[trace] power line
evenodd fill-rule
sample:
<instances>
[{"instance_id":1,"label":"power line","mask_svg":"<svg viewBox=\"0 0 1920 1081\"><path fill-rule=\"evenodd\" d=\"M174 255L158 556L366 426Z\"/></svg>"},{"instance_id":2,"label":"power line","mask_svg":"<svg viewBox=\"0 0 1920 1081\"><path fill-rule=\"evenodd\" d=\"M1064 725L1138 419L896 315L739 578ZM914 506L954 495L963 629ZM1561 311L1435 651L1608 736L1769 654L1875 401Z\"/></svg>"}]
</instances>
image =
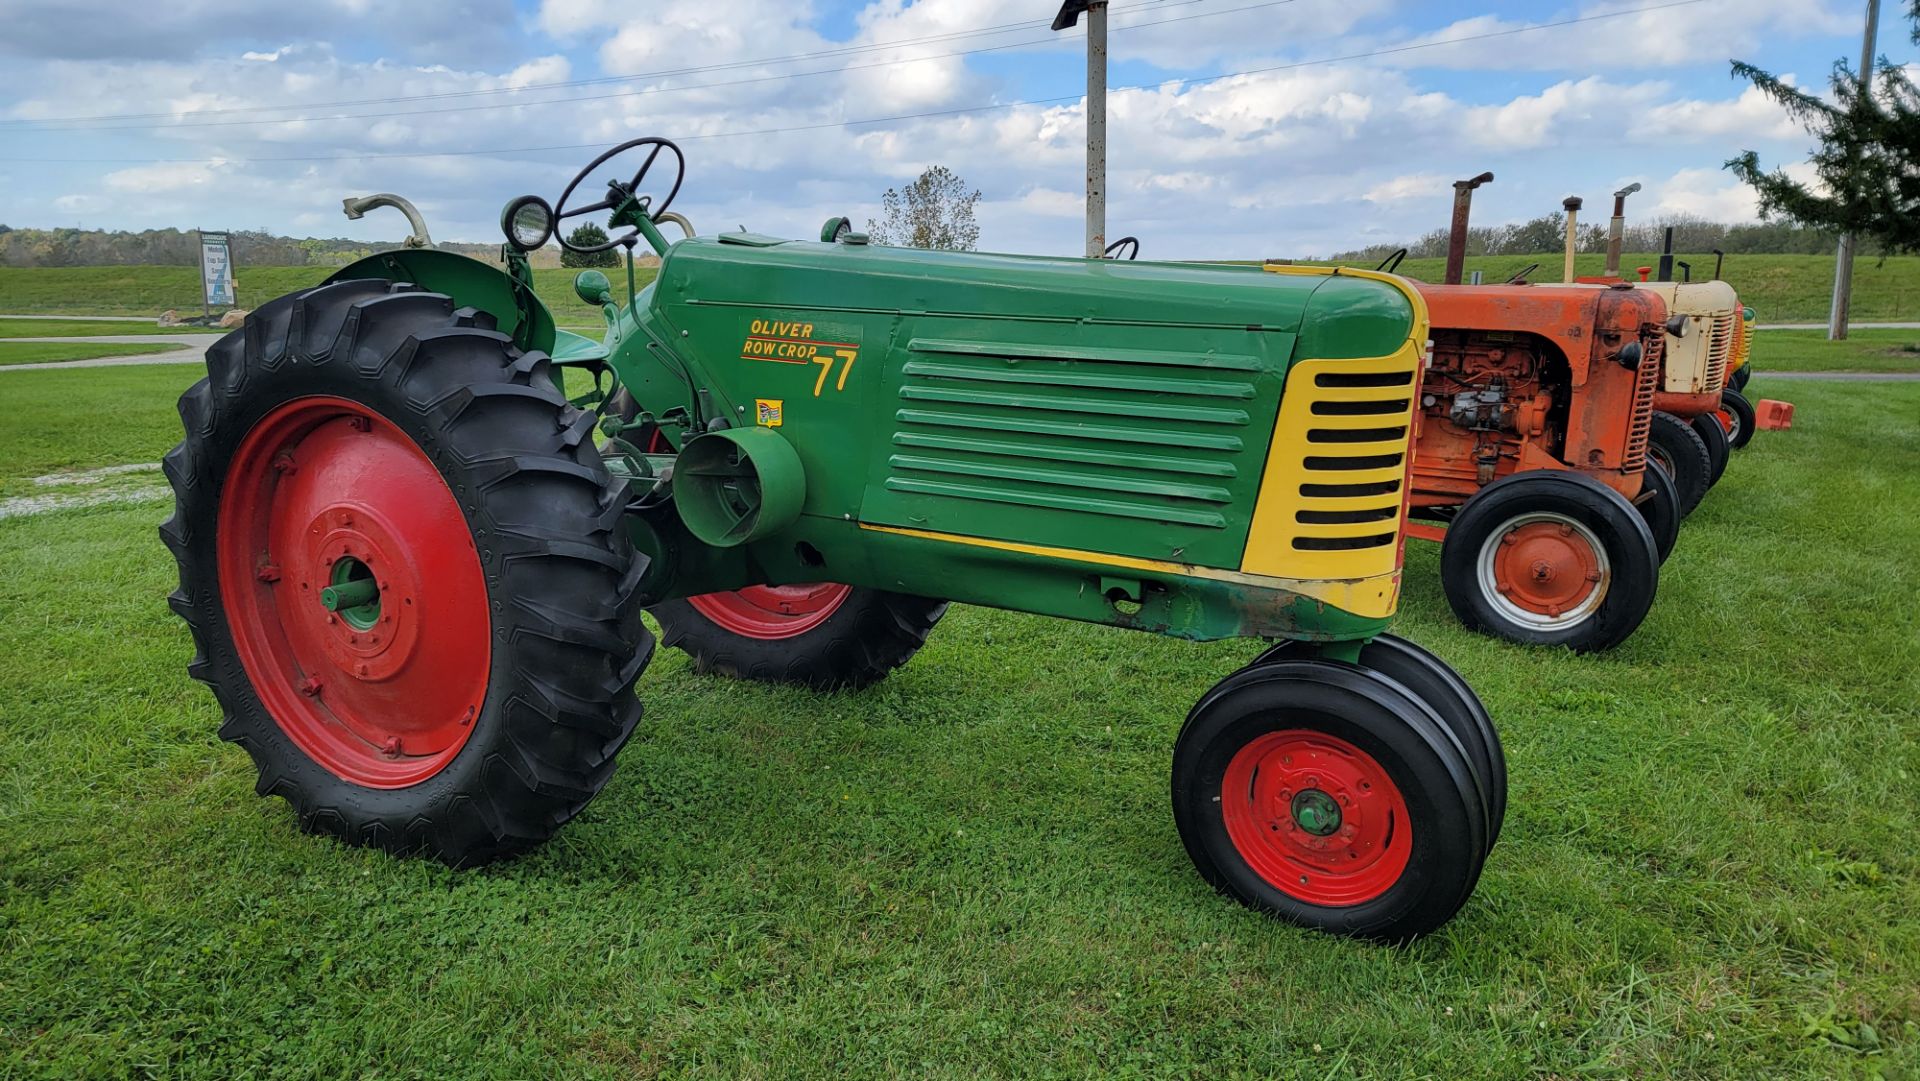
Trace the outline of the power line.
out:
<instances>
[{"instance_id":1,"label":"power line","mask_svg":"<svg viewBox=\"0 0 1920 1081\"><path fill-rule=\"evenodd\" d=\"M1336 57L1328 57L1207 76L1187 77L1113 88L1111 93L1164 89L1174 85L1195 86L1242 77L1373 58L1509 36L1706 3L1711 0L1671 0L1669 2L1436 41L1411 43ZM367 153L236 158L3 158L0 162L20 164L252 164L507 155L604 148L604 142L544 146L427 152ZM1073 94L898 115L752 130L694 134L674 137L676 142L773 135L951 116L1080 100L1083 95Z\"/></svg>"},{"instance_id":2,"label":"power line","mask_svg":"<svg viewBox=\"0 0 1920 1081\"><path fill-rule=\"evenodd\" d=\"M1060 36L1051 34L1047 37L959 51L735 80L664 87L653 87L602 94L569 96L530 102L500 102L444 108L244 120L208 121L184 121L175 123L85 127L40 127L27 130L34 132L72 131L83 132L170 130L188 128L254 126L386 118L539 107L621 99L667 93L739 86L886 67L1056 43ZM1115 30L1140 29L1291 4L1298 0L1268 0L1262 3L1117 26ZM1190 5L1201 0L1182 0Z\"/></svg>"},{"instance_id":3,"label":"power line","mask_svg":"<svg viewBox=\"0 0 1920 1081\"><path fill-rule=\"evenodd\" d=\"M824 58L1047 27L1050 20L1039 19L889 41L851 45L805 53L576 80L442 92L333 101L246 106L194 110L190 115L205 116L255 112L349 107L508 94L609 84ZM0 119L0 124L77 124L105 121L161 119L183 115L176 111L80 116ZM1123 10L1150 7L1166 10L1200 3L1206 0L1140 0ZM67 130L52 128L37 128L31 130Z\"/></svg>"}]
</instances>

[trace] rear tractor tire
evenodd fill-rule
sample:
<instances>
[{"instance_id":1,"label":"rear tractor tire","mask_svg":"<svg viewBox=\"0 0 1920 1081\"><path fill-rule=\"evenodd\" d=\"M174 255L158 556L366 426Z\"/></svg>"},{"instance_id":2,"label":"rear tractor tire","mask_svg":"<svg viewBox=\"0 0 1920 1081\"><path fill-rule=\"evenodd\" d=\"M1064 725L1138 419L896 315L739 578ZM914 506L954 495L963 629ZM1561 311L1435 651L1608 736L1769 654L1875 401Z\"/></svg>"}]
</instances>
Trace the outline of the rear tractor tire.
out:
<instances>
[{"instance_id":1,"label":"rear tractor tire","mask_svg":"<svg viewBox=\"0 0 1920 1081\"><path fill-rule=\"evenodd\" d=\"M1659 558L1654 536L1634 506L1612 489L1581 473L1534 471L1507 476L1482 490L1467 502L1443 539L1441 580L1454 613L1468 628L1520 643L1566 647L1581 652L1605 650L1619 644L1641 624L1657 591Z\"/></svg>"},{"instance_id":2,"label":"rear tractor tire","mask_svg":"<svg viewBox=\"0 0 1920 1081\"><path fill-rule=\"evenodd\" d=\"M947 602L894 592L835 583L810 583L779 586L756 586L664 602L648 610L661 625L663 642L690 655L696 671L758 681L801 685L820 690L861 688L877 682L908 661L920 648L948 607ZM630 422L638 413L638 405L624 386L609 403L609 411ZM674 448L658 428L644 428L638 441L650 453L672 453Z\"/></svg>"},{"instance_id":3,"label":"rear tractor tire","mask_svg":"<svg viewBox=\"0 0 1920 1081\"><path fill-rule=\"evenodd\" d=\"M913 657L948 607L947 602L882 590L830 583L782 586L759 586L665 602L649 610L660 623L664 644L687 652L697 671L766 682L802 685L821 690L864 687L877 682Z\"/></svg>"},{"instance_id":4,"label":"rear tractor tire","mask_svg":"<svg viewBox=\"0 0 1920 1081\"><path fill-rule=\"evenodd\" d=\"M1217 684L1192 709L1175 744L1170 790L1177 830L1198 872L1215 888L1250 907L1303 926L1333 933L1399 943L1432 931L1452 919L1472 893L1493 842L1495 828L1489 817L1489 778L1431 705L1412 686L1368 668L1320 658L1279 659L1249 665Z\"/></svg>"},{"instance_id":5,"label":"rear tractor tire","mask_svg":"<svg viewBox=\"0 0 1920 1081\"><path fill-rule=\"evenodd\" d=\"M1743 449L1750 442L1756 429L1756 413L1754 407L1739 391L1730 388L1722 391L1721 406L1716 415L1732 449Z\"/></svg>"},{"instance_id":6,"label":"rear tractor tire","mask_svg":"<svg viewBox=\"0 0 1920 1081\"><path fill-rule=\"evenodd\" d=\"M1666 469L1678 491L1682 518L1690 515L1704 497L1712 482L1712 458L1706 443L1693 427L1678 417L1668 413L1656 412L1651 418L1648 447L1648 460L1658 463Z\"/></svg>"},{"instance_id":7,"label":"rear tractor tire","mask_svg":"<svg viewBox=\"0 0 1920 1081\"><path fill-rule=\"evenodd\" d=\"M196 654L187 671L211 687L225 718L218 734L249 752L262 794L285 798L304 829L355 844L467 866L511 856L547 839L603 788L642 712L633 687L653 650L635 592L645 565L620 527L625 492L604 467L592 439L594 417L568 405L543 353L521 353L487 315L411 286L364 279L325 285L266 303L207 352L208 375L179 399L186 437L164 459L176 510L159 531L178 563L180 587L168 600L192 631Z\"/></svg>"}]
</instances>

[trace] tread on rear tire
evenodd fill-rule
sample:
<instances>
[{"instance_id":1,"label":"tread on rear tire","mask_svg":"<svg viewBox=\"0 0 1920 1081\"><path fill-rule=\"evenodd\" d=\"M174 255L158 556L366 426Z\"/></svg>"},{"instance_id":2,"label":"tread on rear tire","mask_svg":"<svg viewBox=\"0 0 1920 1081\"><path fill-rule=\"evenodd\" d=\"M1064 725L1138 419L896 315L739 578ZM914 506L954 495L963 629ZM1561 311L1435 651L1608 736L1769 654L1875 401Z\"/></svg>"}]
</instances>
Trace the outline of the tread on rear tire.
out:
<instances>
[{"instance_id":1,"label":"tread on rear tire","mask_svg":"<svg viewBox=\"0 0 1920 1081\"><path fill-rule=\"evenodd\" d=\"M355 844L470 866L518 854L548 838L601 791L642 712L633 687L654 648L635 598L644 563L620 528L625 491L603 466L592 439L594 417L567 404L544 353L523 353L493 327L493 317L405 284L359 279L316 287L264 304L207 352L208 375L179 399L186 436L162 463L175 492L175 511L159 531L178 563L180 584L168 602L189 625L196 652L187 672L210 686L224 714L219 736L247 750L258 772L257 791L287 799L302 828ZM389 786L355 783L302 748L300 722L265 705L302 672L245 662L235 636L251 641L261 622L227 603L234 590L267 588L221 581L221 541L233 542L241 523L221 520L223 490L246 463L234 456L260 420L292 403L328 399L350 402L370 424L391 425L436 470L471 545L477 584L483 584L490 663L484 673L484 696L456 750L420 780ZM359 689L352 671L307 669L306 680L346 680L341 695ZM257 502L276 515L284 478L264 481ZM343 506L372 490L348 485L336 491ZM439 629L421 615L421 639Z\"/></svg>"}]
</instances>

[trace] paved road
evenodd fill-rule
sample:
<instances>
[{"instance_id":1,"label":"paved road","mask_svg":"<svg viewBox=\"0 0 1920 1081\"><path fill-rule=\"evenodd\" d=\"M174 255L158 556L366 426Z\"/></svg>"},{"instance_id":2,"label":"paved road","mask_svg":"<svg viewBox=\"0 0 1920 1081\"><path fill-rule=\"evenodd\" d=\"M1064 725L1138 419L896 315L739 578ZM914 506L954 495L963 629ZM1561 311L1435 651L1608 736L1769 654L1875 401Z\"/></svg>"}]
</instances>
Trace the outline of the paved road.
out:
<instances>
[{"instance_id":1,"label":"paved road","mask_svg":"<svg viewBox=\"0 0 1920 1081\"><path fill-rule=\"evenodd\" d=\"M6 341L67 343L136 344L166 344L179 346L176 350L165 352L103 357L69 361L54 361L0 366L0 372L92 367L103 367L145 364L178 364L201 363L206 349L222 338L222 334L131 334L85 337L33 337L0 339Z\"/></svg>"}]
</instances>

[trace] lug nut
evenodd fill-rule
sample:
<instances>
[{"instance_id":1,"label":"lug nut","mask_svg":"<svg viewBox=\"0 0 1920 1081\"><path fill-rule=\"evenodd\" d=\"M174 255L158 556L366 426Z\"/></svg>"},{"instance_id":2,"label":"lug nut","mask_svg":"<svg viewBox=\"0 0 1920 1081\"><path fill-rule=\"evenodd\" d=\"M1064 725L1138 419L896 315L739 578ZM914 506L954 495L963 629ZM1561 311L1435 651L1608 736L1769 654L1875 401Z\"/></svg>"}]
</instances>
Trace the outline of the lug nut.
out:
<instances>
[{"instance_id":1,"label":"lug nut","mask_svg":"<svg viewBox=\"0 0 1920 1081\"><path fill-rule=\"evenodd\" d=\"M391 757L398 757L402 752L402 745L400 737L396 736L390 736L385 741L382 746L383 753Z\"/></svg>"},{"instance_id":2,"label":"lug nut","mask_svg":"<svg viewBox=\"0 0 1920 1081\"><path fill-rule=\"evenodd\" d=\"M309 676L299 684L299 689L302 694L311 697L319 695L322 689L322 683L318 678Z\"/></svg>"}]
</instances>

